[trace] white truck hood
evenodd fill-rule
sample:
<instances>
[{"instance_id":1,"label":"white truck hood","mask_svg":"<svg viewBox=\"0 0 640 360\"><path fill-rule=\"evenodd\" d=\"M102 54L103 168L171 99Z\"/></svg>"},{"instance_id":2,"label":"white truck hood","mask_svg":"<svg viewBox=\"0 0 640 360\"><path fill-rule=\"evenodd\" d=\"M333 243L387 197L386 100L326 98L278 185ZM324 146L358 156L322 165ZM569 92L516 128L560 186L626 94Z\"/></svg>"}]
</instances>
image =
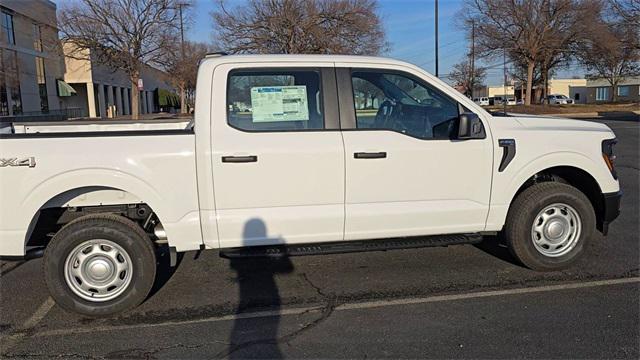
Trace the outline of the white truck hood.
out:
<instances>
[{"instance_id":1,"label":"white truck hood","mask_svg":"<svg viewBox=\"0 0 640 360\"><path fill-rule=\"evenodd\" d=\"M516 121L524 127L532 130L561 131L584 131L607 132L612 133L611 129L604 124L595 122L564 118L558 118L541 116L521 115L517 115L510 118Z\"/></svg>"}]
</instances>

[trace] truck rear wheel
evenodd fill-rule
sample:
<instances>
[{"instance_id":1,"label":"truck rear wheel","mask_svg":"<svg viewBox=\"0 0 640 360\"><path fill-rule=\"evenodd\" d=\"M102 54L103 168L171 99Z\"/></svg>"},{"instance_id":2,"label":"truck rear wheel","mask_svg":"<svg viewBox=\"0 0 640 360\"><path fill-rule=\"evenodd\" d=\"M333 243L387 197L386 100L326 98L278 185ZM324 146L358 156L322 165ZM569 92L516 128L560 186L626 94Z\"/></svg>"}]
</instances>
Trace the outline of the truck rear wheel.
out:
<instances>
[{"instance_id":1,"label":"truck rear wheel","mask_svg":"<svg viewBox=\"0 0 640 360\"><path fill-rule=\"evenodd\" d=\"M83 216L64 226L54 237L45 251L43 264L46 282L51 295L58 305L67 310L93 317L103 317L126 311L140 304L147 297L155 279L156 265L155 253L152 243L144 231L134 222L121 216L105 214Z\"/></svg>"},{"instance_id":2,"label":"truck rear wheel","mask_svg":"<svg viewBox=\"0 0 640 360\"><path fill-rule=\"evenodd\" d=\"M586 242L593 236L596 221L594 210L589 200L581 191L567 184L555 182L546 182L533 185L522 192L514 201L509 211L504 231L507 244L512 254L524 265L534 270L545 271L560 270L568 267L579 258L585 247Z\"/></svg>"}]
</instances>

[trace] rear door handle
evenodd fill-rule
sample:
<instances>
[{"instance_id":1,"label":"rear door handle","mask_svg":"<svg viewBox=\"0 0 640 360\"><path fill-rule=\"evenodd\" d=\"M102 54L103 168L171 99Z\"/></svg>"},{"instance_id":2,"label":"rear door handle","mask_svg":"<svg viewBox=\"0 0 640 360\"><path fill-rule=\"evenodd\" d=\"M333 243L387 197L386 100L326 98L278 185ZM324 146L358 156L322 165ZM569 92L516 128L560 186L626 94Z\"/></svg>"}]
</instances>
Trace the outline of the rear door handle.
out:
<instances>
[{"instance_id":1,"label":"rear door handle","mask_svg":"<svg viewBox=\"0 0 640 360\"><path fill-rule=\"evenodd\" d=\"M246 163L257 162L258 160L257 156L253 155L249 155L251 156L222 156L222 162L225 163Z\"/></svg>"},{"instance_id":2,"label":"rear door handle","mask_svg":"<svg viewBox=\"0 0 640 360\"><path fill-rule=\"evenodd\" d=\"M358 152L354 153L354 158L357 159L373 159L386 158L387 154L386 152Z\"/></svg>"}]
</instances>

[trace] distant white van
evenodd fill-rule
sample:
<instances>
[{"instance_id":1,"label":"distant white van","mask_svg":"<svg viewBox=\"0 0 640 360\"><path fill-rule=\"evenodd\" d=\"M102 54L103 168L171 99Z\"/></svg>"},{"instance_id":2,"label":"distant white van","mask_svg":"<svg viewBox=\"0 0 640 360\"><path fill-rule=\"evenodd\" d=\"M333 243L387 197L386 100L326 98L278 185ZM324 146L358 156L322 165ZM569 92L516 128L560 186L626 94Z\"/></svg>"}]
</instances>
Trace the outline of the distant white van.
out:
<instances>
[{"instance_id":1,"label":"distant white van","mask_svg":"<svg viewBox=\"0 0 640 360\"><path fill-rule=\"evenodd\" d=\"M489 98L487 97L477 97L479 98L474 98L473 101L478 104L482 106L488 106L489 104Z\"/></svg>"}]
</instances>

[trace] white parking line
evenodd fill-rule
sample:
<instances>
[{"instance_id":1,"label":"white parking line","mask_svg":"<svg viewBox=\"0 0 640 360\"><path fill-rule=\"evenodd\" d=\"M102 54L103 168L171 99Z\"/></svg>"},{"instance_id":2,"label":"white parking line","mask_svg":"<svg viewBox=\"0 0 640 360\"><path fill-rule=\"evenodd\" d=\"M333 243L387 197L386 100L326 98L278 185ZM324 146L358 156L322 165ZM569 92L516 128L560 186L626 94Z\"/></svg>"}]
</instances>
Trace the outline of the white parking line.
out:
<instances>
[{"instance_id":1,"label":"white parking line","mask_svg":"<svg viewBox=\"0 0 640 360\"><path fill-rule=\"evenodd\" d=\"M4 354L26 336L26 331L35 326L41 321L52 308L55 304L54 300L50 297L47 298L36 310L22 325L18 330L18 332L9 336L4 337L0 338L0 354Z\"/></svg>"},{"instance_id":2,"label":"white parking line","mask_svg":"<svg viewBox=\"0 0 640 360\"><path fill-rule=\"evenodd\" d=\"M268 317L294 315L300 315L306 313L320 312L323 306L314 307L296 308L271 311L267 311L229 315L223 316L181 321L173 321L158 323L125 325L115 326L110 325L102 326L97 326L89 328L72 328L60 329L38 332L32 335L37 337L48 336L65 335L106 331L147 328L163 326L169 326L195 324L201 323L227 321L233 321L239 319L250 319Z\"/></svg>"},{"instance_id":3,"label":"white parking line","mask_svg":"<svg viewBox=\"0 0 640 360\"><path fill-rule=\"evenodd\" d=\"M22 326L22 329L28 329L33 327L39 323L46 315L52 308L55 304L54 300L49 296L45 301L34 313L30 318L26 320Z\"/></svg>"},{"instance_id":4,"label":"white parking line","mask_svg":"<svg viewBox=\"0 0 640 360\"><path fill-rule=\"evenodd\" d=\"M627 278L585 282L533 287L489 291L427 297L421 298L414 298L394 300L388 300L360 303L346 304L336 307L336 310L342 310L365 309L388 306L406 305L470 299L512 295L565 290L624 284L640 282L640 277L634 277L632 278Z\"/></svg>"},{"instance_id":5,"label":"white parking line","mask_svg":"<svg viewBox=\"0 0 640 360\"><path fill-rule=\"evenodd\" d=\"M583 282L502 290L475 292L460 294L401 299L397 300L377 301L339 305L334 309L338 311L376 308L381 307L439 302L502 296L557 291L635 283L640 283L640 277ZM120 330L182 325L212 322L231 321L238 319L247 319L277 316L300 315L304 313L322 312L323 306L311 307L286 309L274 311L268 311L204 318L195 320L179 321L145 324L137 324L114 326L107 325L88 328L67 328L38 332L32 335L37 337L66 335L104 331L116 331Z\"/></svg>"}]
</instances>

